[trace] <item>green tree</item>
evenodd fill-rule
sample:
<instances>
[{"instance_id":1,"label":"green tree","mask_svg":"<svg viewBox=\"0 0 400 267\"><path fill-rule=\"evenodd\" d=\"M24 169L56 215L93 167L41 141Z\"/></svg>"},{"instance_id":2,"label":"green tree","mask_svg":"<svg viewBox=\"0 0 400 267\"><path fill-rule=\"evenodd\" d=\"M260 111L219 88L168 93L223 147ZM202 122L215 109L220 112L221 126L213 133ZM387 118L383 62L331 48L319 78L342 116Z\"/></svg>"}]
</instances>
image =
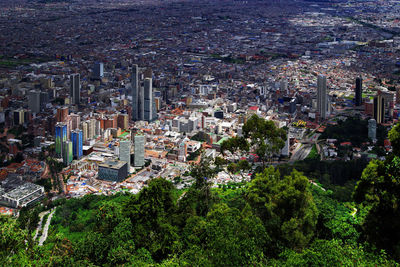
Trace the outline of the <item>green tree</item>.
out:
<instances>
[{"instance_id":1,"label":"green tree","mask_svg":"<svg viewBox=\"0 0 400 267\"><path fill-rule=\"evenodd\" d=\"M228 151L233 155L238 152L244 152L249 150L249 145L246 139L243 137L236 136L228 139L222 142L221 147L221 153L223 154L227 151Z\"/></svg>"},{"instance_id":2,"label":"green tree","mask_svg":"<svg viewBox=\"0 0 400 267\"><path fill-rule=\"evenodd\" d=\"M178 231L177 227L173 225L173 219L176 212L176 199L173 193L174 187L172 183L162 178L158 178L153 180L136 196L132 196L124 207L125 213L131 220L133 228L133 238L138 248L144 248L148 250L156 261L159 261L176 250L178 245Z\"/></svg>"},{"instance_id":3,"label":"green tree","mask_svg":"<svg viewBox=\"0 0 400 267\"><path fill-rule=\"evenodd\" d=\"M318 211L313 200L312 194L309 189L309 180L295 169L291 174L281 178L279 171L274 169L273 166L265 169L263 173L257 174L255 179L250 184L246 193L246 198L251 206L264 223L266 229L271 238L279 244L283 245L296 250L300 250L306 246L313 236L317 220Z\"/></svg>"},{"instance_id":4,"label":"green tree","mask_svg":"<svg viewBox=\"0 0 400 267\"><path fill-rule=\"evenodd\" d=\"M185 251L182 257L190 265L234 266L245 266L252 265L263 260L264 256L263 249L267 247L269 238L263 225L260 219L252 214L250 207L245 208L242 212L234 208L230 208L225 204L221 203L215 205L205 218L194 216L189 219L184 229L183 235L184 241Z\"/></svg>"},{"instance_id":5,"label":"green tree","mask_svg":"<svg viewBox=\"0 0 400 267\"><path fill-rule=\"evenodd\" d=\"M243 133L246 140L249 139L251 148L253 149L263 163L263 164L271 158L273 154L277 153L284 147L286 138L286 132L282 129L276 127L273 121L267 120L261 118L254 114L243 126Z\"/></svg>"},{"instance_id":6,"label":"green tree","mask_svg":"<svg viewBox=\"0 0 400 267\"><path fill-rule=\"evenodd\" d=\"M394 262L389 260L384 252L376 251L370 252L361 245L346 244L340 240L335 239L329 240L323 240L317 239L312 243L310 247L305 249L301 252L297 252L288 250L281 254L279 260L271 262L271 266L329 266L395 266Z\"/></svg>"},{"instance_id":7,"label":"green tree","mask_svg":"<svg viewBox=\"0 0 400 267\"><path fill-rule=\"evenodd\" d=\"M28 237L28 232L19 228L17 223L14 219L4 216L0 216L0 260L3 264L7 265L7 263L11 262L12 258L21 251L27 249L27 244L25 241Z\"/></svg>"},{"instance_id":8,"label":"green tree","mask_svg":"<svg viewBox=\"0 0 400 267\"><path fill-rule=\"evenodd\" d=\"M390 140L392 146L393 154L397 156L400 156L400 123L397 123L389 132L388 136Z\"/></svg>"},{"instance_id":9,"label":"green tree","mask_svg":"<svg viewBox=\"0 0 400 267\"><path fill-rule=\"evenodd\" d=\"M367 240L375 244L380 248L384 248L396 258L400 259L400 180L400 157L395 156L388 158L385 162L379 161L371 161L363 173L361 179L357 184L354 194L354 199L358 202L371 207L365 219L363 226L363 231Z\"/></svg>"}]
</instances>

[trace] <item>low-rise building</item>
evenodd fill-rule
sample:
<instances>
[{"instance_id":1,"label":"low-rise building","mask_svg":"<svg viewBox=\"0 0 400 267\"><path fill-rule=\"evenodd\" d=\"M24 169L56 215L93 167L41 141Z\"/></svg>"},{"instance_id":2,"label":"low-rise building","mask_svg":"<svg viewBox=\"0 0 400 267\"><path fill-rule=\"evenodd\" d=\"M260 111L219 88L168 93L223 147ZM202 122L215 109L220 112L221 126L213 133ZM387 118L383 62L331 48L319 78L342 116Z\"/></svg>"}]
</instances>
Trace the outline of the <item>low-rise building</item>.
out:
<instances>
[{"instance_id":1,"label":"low-rise building","mask_svg":"<svg viewBox=\"0 0 400 267\"><path fill-rule=\"evenodd\" d=\"M98 179L111 181L118 182L119 182L127 178L128 174L128 163L124 161L109 160L102 163L101 162L98 166Z\"/></svg>"}]
</instances>

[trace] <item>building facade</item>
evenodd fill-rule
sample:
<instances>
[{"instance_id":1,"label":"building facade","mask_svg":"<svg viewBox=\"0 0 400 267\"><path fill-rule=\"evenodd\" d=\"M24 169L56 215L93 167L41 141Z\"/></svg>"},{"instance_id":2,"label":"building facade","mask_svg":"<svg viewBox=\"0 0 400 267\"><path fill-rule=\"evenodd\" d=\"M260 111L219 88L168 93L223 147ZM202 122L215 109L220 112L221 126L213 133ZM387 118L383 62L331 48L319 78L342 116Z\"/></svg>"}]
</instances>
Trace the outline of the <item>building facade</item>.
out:
<instances>
[{"instance_id":1,"label":"building facade","mask_svg":"<svg viewBox=\"0 0 400 267\"><path fill-rule=\"evenodd\" d=\"M120 161L123 161L128 163L128 167L130 166L131 162L131 157L130 153L131 149L131 144L130 140L122 140L120 141L119 152L119 157Z\"/></svg>"},{"instance_id":2,"label":"building facade","mask_svg":"<svg viewBox=\"0 0 400 267\"><path fill-rule=\"evenodd\" d=\"M317 110L321 118L322 119L326 119L327 113L327 109L328 105L327 100L327 92L326 77L322 75L320 75L318 76L317 85Z\"/></svg>"},{"instance_id":3,"label":"building facade","mask_svg":"<svg viewBox=\"0 0 400 267\"><path fill-rule=\"evenodd\" d=\"M82 130L73 130L71 133L71 139L73 147L73 154L78 160L83 154L83 135Z\"/></svg>"},{"instance_id":4,"label":"building facade","mask_svg":"<svg viewBox=\"0 0 400 267\"><path fill-rule=\"evenodd\" d=\"M355 105L358 106L362 105L362 79L363 78L360 77L356 78L355 97Z\"/></svg>"},{"instance_id":5,"label":"building facade","mask_svg":"<svg viewBox=\"0 0 400 267\"><path fill-rule=\"evenodd\" d=\"M144 157L145 151L144 147L145 143L145 136L141 135L135 135L134 138L134 166L137 167L143 167L145 163L144 162Z\"/></svg>"},{"instance_id":6,"label":"building facade","mask_svg":"<svg viewBox=\"0 0 400 267\"><path fill-rule=\"evenodd\" d=\"M74 74L70 75L70 97L72 101L72 104L79 105L80 103L80 74Z\"/></svg>"},{"instance_id":7,"label":"building facade","mask_svg":"<svg viewBox=\"0 0 400 267\"><path fill-rule=\"evenodd\" d=\"M118 161L110 160L99 164L98 167L98 179L116 182L120 182L127 178L128 174L128 166L127 162L122 161Z\"/></svg>"},{"instance_id":8,"label":"building facade","mask_svg":"<svg viewBox=\"0 0 400 267\"><path fill-rule=\"evenodd\" d=\"M57 123L55 127L55 148L56 154L60 157L62 156L63 142L66 141L67 141L67 125L64 123Z\"/></svg>"}]
</instances>

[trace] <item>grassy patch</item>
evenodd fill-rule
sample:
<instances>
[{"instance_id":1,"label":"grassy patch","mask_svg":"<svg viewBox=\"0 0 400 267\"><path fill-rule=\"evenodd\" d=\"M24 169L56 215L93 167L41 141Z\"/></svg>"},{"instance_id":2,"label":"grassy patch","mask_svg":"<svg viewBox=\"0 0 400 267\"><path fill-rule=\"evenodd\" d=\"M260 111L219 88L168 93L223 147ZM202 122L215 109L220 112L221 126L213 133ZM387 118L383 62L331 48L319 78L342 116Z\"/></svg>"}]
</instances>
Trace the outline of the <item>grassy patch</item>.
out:
<instances>
[{"instance_id":1,"label":"grassy patch","mask_svg":"<svg viewBox=\"0 0 400 267\"><path fill-rule=\"evenodd\" d=\"M320 159L320 155L319 155L315 144L314 144L310 152L307 157L307 159Z\"/></svg>"}]
</instances>

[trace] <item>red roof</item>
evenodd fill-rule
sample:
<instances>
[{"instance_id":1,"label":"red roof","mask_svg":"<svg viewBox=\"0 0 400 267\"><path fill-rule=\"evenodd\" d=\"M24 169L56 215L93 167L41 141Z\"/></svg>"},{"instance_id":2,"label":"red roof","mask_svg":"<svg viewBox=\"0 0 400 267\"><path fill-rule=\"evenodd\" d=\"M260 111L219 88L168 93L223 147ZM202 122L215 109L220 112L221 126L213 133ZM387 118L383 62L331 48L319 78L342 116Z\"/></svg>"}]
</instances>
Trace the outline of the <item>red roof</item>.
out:
<instances>
[{"instance_id":1,"label":"red roof","mask_svg":"<svg viewBox=\"0 0 400 267\"><path fill-rule=\"evenodd\" d=\"M248 109L250 110L257 111L259 108L257 106L253 106Z\"/></svg>"},{"instance_id":2,"label":"red roof","mask_svg":"<svg viewBox=\"0 0 400 267\"><path fill-rule=\"evenodd\" d=\"M343 142L339 144L342 146L351 146L352 145L351 142Z\"/></svg>"}]
</instances>

